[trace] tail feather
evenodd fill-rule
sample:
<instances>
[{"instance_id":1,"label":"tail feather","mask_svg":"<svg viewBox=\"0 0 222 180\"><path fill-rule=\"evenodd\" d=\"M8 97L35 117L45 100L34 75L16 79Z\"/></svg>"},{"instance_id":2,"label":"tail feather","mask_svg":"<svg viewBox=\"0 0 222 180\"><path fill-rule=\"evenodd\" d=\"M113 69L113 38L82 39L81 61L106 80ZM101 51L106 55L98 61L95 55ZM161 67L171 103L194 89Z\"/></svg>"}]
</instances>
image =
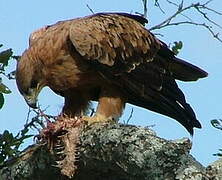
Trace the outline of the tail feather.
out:
<instances>
[{"instance_id":1,"label":"tail feather","mask_svg":"<svg viewBox=\"0 0 222 180\"><path fill-rule=\"evenodd\" d=\"M172 76L176 79L184 81L195 81L199 79L199 78L203 78L208 76L208 73L203 70L200 68L185 61L181 59L174 57L174 58L171 62L170 60L169 69L171 73L172 71Z\"/></svg>"},{"instance_id":2,"label":"tail feather","mask_svg":"<svg viewBox=\"0 0 222 180\"><path fill-rule=\"evenodd\" d=\"M147 109L170 117L174 119L184 126L191 135L193 135L193 127L201 128L200 122L198 121L192 108L186 101L183 92L179 88L175 80L176 79L184 81L194 81L200 78L206 77L207 73L199 68L193 65L175 57L172 51L171 51L164 46L160 49L152 62L146 63L141 64L134 69L131 73L122 73L121 76L116 76L112 73L104 66L104 68L100 68L100 72L103 72L103 75L113 80L112 82L122 89L122 90L128 98L127 102Z\"/></svg>"},{"instance_id":3,"label":"tail feather","mask_svg":"<svg viewBox=\"0 0 222 180\"><path fill-rule=\"evenodd\" d=\"M195 81L208 75L204 70L181 59L175 57L174 53L166 46L166 44L162 43L162 46L157 53L153 61L148 63L145 63L137 67L132 73L127 75L124 79L121 84L126 84L126 87L131 87L124 89L128 90L129 96L129 103L145 108L150 110L170 117L176 120L185 127L190 134L193 135L193 127L201 128L201 124L197 119L195 114L192 108L186 101L185 97L183 93L179 88L175 80L175 79L185 81Z\"/></svg>"},{"instance_id":4,"label":"tail feather","mask_svg":"<svg viewBox=\"0 0 222 180\"><path fill-rule=\"evenodd\" d=\"M165 63L167 64L168 70L172 73L172 77L173 77L176 79L183 81L195 81L199 79L199 78L203 78L208 76L208 73L203 70L202 69L183 60L176 57L175 56L175 55L167 46L164 42L160 42L162 43L162 47L160 49L157 54L157 58L160 62Z\"/></svg>"},{"instance_id":5,"label":"tail feather","mask_svg":"<svg viewBox=\"0 0 222 180\"><path fill-rule=\"evenodd\" d=\"M201 128L201 124L199 122L196 118L195 112L194 112L192 108L186 101L185 97L183 93L179 88L176 82L170 77L165 76L163 82L163 87L164 87L161 93L163 96L167 97L172 104L172 102L175 103L176 101L176 109L178 105L182 108L182 110L186 115L187 120L188 118L188 123L191 123L193 127Z\"/></svg>"},{"instance_id":6,"label":"tail feather","mask_svg":"<svg viewBox=\"0 0 222 180\"><path fill-rule=\"evenodd\" d=\"M185 97L183 93L179 88L177 84L173 78L169 76L163 76L162 83L162 89L160 90L155 89L154 87L147 83L145 87L144 86L144 91L142 96L136 88L140 86L136 83L141 83L138 81L134 81L132 84L133 77L132 79L132 75L130 79L125 79L125 83L126 81L131 85L131 89L127 89L129 90L131 95L130 96L129 103L145 108L150 110L170 117L176 120L185 127L190 134L193 135L193 129L194 127L199 128L201 128L201 125L197 119L193 110L190 105L186 102ZM137 84L133 91L131 91L134 84Z\"/></svg>"},{"instance_id":7,"label":"tail feather","mask_svg":"<svg viewBox=\"0 0 222 180\"><path fill-rule=\"evenodd\" d=\"M130 103L137 105L158 113L168 116L176 120L185 127L190 134L193 135L193 129L194 127L199 128L201 128L201 125L197 119L192 109L189 104L186 103L186 105L182 105L173 99L170 98L158 93L158 92L153 91L149 91L149 94L144 95L144 97L139 97L136 99L130 99Z\"/></svg>"}]
</instances>

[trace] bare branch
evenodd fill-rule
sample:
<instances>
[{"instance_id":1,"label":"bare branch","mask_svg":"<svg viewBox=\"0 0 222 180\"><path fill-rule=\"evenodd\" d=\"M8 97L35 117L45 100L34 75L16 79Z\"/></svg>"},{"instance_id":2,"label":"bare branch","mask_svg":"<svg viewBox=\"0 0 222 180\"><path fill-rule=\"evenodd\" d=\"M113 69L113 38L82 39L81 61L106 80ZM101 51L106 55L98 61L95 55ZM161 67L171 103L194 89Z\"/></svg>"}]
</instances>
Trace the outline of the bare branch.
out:
<instances>
[{"instance_id":1,"label":"bare branch","mask_svg":"<svg viewBox=\"0 0 222 180\"><path fill-rule=\"evenodd\" d=\"M166 2L174 6L176 6L177 9L176 10L172 15L160 23L154 26L149 29L151 31L164 28L170 26L185 24L188 24L195 25L203 27L208 30L213 37L219 41L222 42L222 38L219 37L219 33L214 31L214 29L212 28L216 27L220 29L222 29L222 26L216 22L208 16L208 12L218 15L222 16L222 13L213 9L207 6L214 0L209 0L204 3L201 4L200 2L190 4L190 5L184 7L184 2L183 0L178 4L175 3L170 0L166 0ZM201 21L203 22L201 22L193 21L192 18L184 14L186 12L189 10L193 10L192 9L197 12L197 13L203 17ZM187 19L186 21L172 22L174 20L179 16L182 16L186 18Z\"/></svg>"},{"instance_id":2,"label":"bare branch","mask_svg":"<svg viewBox=\"0 0 222 180\"><path fill-rule=\"evenodd\" d=\"M208 7L206 7L204 8L218 15L222 15L222 13Z\"/></svg>"},{"instance_id":3,"label":"bare branch","mask_svg":"<svg viewBox=\"0 0 222 180\"><path fill-rule=\"evenodd\" d=\"M203 15L203 16L206 20L219 27L220 28L222 28L222 26L221 26L212 20L206 15L208 14L204 12L199 9L207 9L203 6L201 7L195 6L196 10L202 15Z\"/></svg>"},{"instance_id":4,"label":"bare branch","mask_svg":"<svg viewBox=\"0 0 222 180\"><path fill-rule=\"evenodd\" d=\"M30 107L29 108L27 115L26 122L25 124L29 124L28 123L30 117L31 111L32 111Z\"/></svg>"},{"instance_id":5,"label":"bare branch","mask_svg":"<svg viewBox=\"0 0 222 180\"><path fill-rule=\"evenodd\" d=\"M142 0L144 9L143 12L144 10L143 15L143 17L147 18L147 12L148 14L147 5L147 0Z\"/></svg>"},{"instance_id":6,"label":"bare branch","mask_svg":"<svg viewBox=\"0 0 222 180\"><path fill-rule=\"evenodd\" d=\"M169 24L170 24L171 21L176 17L182 13L182 12L187 10L193 7L193 3L192 5L186 7L182 9L178 9L175 13L162 22L157 25L154 26L149 29L151 31L156 29L160 29L167 26Z\"/></svg>"},{"instance_id":7,"label":"bare branch","mask_svg":"<svg viewBox=\"0 0 222 180\"><path fill-rule=\"evenodd\" d=\"M95 113L96 112L94 108L90 108L91 112L89 116L92 117Z\"/></svg>"},{"instance_id":8,"label":"bare branch","mask_svg":"<svg viewBox=\"0 0 222 180\"><path fill-rule=\"evenodd\" d=\"M95 14L92 8L87 4L86 5L88 9L89 9L92 14Z\"/></svg>"},{"instance_id":9,"label":"bare branch","mask_svg":"<svg viewBox=\"0 0 222 180\"><path fill-rule=\"evenodd\" d=\"M127 120L125 122L125 119L123 123L125 124L129 124L129 122L133 115L134 109L132 108L129 116Z\"/></svg>"},{"instance_id":10,"label":"bare branch","mask_svg":"<svg viewBox=\"0 0 222 180\"><path fill-rule=\"evenodd\" d=\"M182 0L180 4L177 4L169 0L166 0L168 3L173 5L177 7L179 11L179 8L181 10L183 6L183 2L185 1ZM184 17L190 21L193 21L190 17L182 13L180 15Z\"/></svg>"},{"instance_id":11,"label":"bare branch","mask_svg":"<svg viewBox=\"0 0 222 180\"><path fill-rule=\"evenodd\" d=\"M165 14L165 12L160 5L161 4L157 1L159 0L155 0L155 6L159 8L162 13Z\"/></svg>"},{"instance_id":12,"label":"bare branch","mask_svg":"<svg viewBox=\"0 0 222 180\"><path fill-rule=\"evenodd\" d=\"M178 7L178 4L175 3L169 0L166 0L168 3L173 5L177 7Z\"/></svg>"},{"instance_id":13,"label":"bare branch","mask_svg":"<svg viewBox=\"0 0 222 180\"><path fill-rule=\"evenodd\" d=\"M208 0L207 2L202 5L207 5L213 1L214 0Z\"/></svg>"},{"instance_id":14,"label":"bare branch","mask_svg":"<svg viewBox=\"0 0 222 180\"><path fill-rule=\"evenodd\" d=\"M164 37L164 35L163 34L154 32L153 34L156 36Z\"/></svg>"}]
</instances>

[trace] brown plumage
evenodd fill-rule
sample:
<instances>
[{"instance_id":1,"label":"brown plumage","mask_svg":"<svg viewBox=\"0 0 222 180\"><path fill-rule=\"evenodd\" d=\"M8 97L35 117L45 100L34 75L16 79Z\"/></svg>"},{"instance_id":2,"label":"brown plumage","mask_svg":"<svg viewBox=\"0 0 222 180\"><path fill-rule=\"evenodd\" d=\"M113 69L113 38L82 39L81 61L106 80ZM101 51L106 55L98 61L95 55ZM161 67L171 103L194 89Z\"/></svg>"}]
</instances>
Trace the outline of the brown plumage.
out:
<instances>
[{"instance_id":1,"label":"brown plumage","mask_svg":"<svg viewBox=\"0 0 222 180\"><path fill-rule=\"evenodd\" d=\"M84 117L89 121L101 121L109 119L116 119L120 117L127 102L174 118L179 122L193 135L193 127L201 128L201 126L189 104L186 101L183 93L178 87L174 79L185 81L194 81L200 78L206 77L207 73L199 68L175 57L163 42L159 40L142 25L148 21L139 16L122 13L100 13L94 15L60 22L40 29L31 34L30 39L30 46L23 54L17 66L17 72L16 76L18 88L25 99L30 106L35 107L38 94L43 86L48 86L56 93L65 98L65 104L63 108L64 113L71 116L81 116L87 108L89 101L96 100L99 102L96 113L93 117Z\"/></svg>"}]
</instances>

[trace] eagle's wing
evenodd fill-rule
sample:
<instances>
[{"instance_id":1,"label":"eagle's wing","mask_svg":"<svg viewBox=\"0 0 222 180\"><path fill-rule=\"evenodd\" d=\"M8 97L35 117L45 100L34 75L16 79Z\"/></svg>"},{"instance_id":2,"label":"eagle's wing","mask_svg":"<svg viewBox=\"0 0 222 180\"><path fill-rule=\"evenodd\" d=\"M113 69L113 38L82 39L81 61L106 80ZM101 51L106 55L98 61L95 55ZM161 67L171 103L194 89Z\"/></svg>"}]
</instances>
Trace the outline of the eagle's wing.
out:
<instances>
[{"instance_id":1,"label":"eagle's wing","mask_svg":"<svg viewBox=\"0 0 222 180\"><path fill-rule=\"evenodd\" d=\"M175 79L186 81L192 81L207 76L207 73L199 68L175 57L172 51L169 50L166 45L158 39L141 25L142 22L131 15L125 16L121 14L98 14L93 16L82 18L72 23L70 30L69 37L74 47L80 54L82 56L90 62L97 63L98 70L103 72L108 79L113 80L112 82L117 84L128 92L128 101L131 103L171 117L175 119L179 122L193 135L193 127L197 127L200 128L201 126L189 104L186 101L183 93L178 87L175 81Z\"/></svg>"},{"instance_id":2,"label":"eagle's wing","mask_svg":"<svg viewBox=\"0 0 222 180\"><path fill-rule=\"evenodd\" d=\"M207 76L206 72L196 66L175 57L174 53L169 49L165 43L159 40L150 32L141 25L147 22L146 19L140 16L123 13L100 13L94 15L74 20L70 25L69 37L76 50L86 59L94 63L103 64L109 66L113 74L119 74L123 72L129 72L135 69L135 67L142 63L150 62L159 58L155 57L159 56L164 59L161 70L170 72L175 79L186 81L193 81Z\"/></svg>"},{"instance_id":3,"label":"eagle's wing","mask_svg":"<svg viewBox=\"0 0 222 180\"><path fill-rule=\"evenodd\" d=\"M124 74L123 77L124 81L121 81L125 87L128 83L129 88L124 88L131 95L128 102L135 105L148 109L153 111L170 117L176 119L180 123L193 135L193 127L201 128L201 125L196 118L195 114L190 105L186 102L185 97L183 93L179 88L174 78L160 71L161 64L159 59L155 59L157 60L150 63L143 64L134 70L133 73ZM147 68L150 71L146 71Z\"/></svg>"},{"instance_id":4,"label":"eagle's wing","mask_svg":"<svg viewBox=\"0 0 222 180\"><path fill-rule=\"evenodd\" d=\"M99 14L88 17L82 18L73 22L70 28L70 32L69 37L76 50L86 59L92 61L96 61L102 64L112 67L117 74L123 72L129 72L134 69L138 65L147 61L152 61L155 55L161 46L161 42L155 38L152 34L145 30L140 19L135 19L139 17L134 15L134 16L122 14Z\"/></svg>"}]
</instances>

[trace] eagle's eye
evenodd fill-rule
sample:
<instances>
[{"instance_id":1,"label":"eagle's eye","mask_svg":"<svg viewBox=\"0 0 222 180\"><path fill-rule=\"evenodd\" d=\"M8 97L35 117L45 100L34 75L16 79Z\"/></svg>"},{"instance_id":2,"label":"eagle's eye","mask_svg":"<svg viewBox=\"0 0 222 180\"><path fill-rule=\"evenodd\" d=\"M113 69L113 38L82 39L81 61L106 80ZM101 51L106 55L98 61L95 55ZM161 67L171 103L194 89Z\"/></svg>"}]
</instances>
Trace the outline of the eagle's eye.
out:
<instances>
[{"instance_id":1,"label":"eagle's eye","mask_svg":"<svg viewBox=\"0 0 222 180\"><path fill-rule=\"evenodd\" d=\"M26 94L24 95L29 96L34 93L34 92L38 85L38 82L36 80L32 80L29 87L26 88L28 89L23 90L23 94Z\"/></svg>"},{"instance_id":2,"label":"eagle's eye","mask_svg":"<svg viewBox=\"0 0 222 180\"><path fill-rule=\"evenodd\" d=\"M36 88L38 84L39 83L35 80L32 80L31 83L30 88Z\"/></svg>"}]
</instances>

